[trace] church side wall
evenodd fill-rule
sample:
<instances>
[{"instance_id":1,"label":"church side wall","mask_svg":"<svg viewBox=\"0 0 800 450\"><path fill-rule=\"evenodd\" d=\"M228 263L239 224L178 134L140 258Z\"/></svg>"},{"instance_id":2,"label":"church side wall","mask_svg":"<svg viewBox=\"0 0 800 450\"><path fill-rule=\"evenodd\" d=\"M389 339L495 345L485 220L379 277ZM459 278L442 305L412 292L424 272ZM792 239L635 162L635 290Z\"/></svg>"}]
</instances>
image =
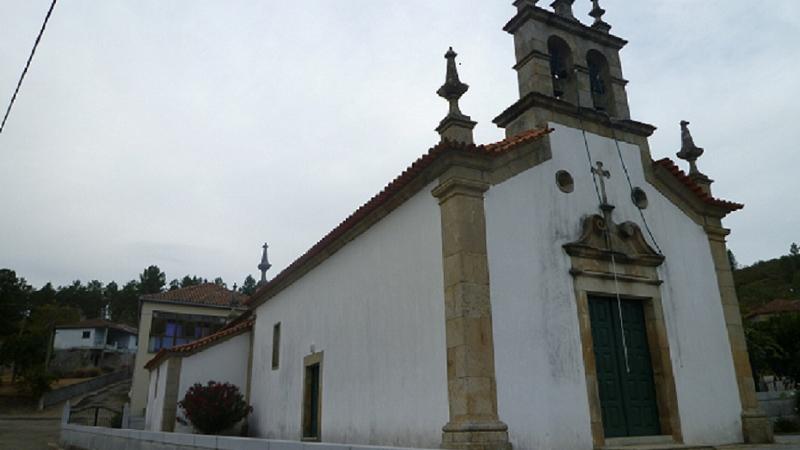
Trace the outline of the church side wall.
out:
<instances>
[{"instance_id":1,"label":"church side wall","mask_svg":"<svg viewBox=\"0 0 800 450\"><path fill-rule=\"evenodd\" d=\"M569 273L570 261L561 246L580 237L582 216L599 212L581 131L554 124L555 131L550 135L554 158L490 189L486 195L487 238L490 269L499 416L507 423L514 449L557 448L592 448L588 400L573 279ZM622 151L634 185L644 188L650 201L646 216L667 260L658 272L664 283L661 290L683 433L686 443L727 443L741 440L740 405L732 359L708 239L703 230L644 180L639 147L622 143ZM613 176L607 181L609 201L617 206L613 213L616 222L632 221L644 228L639 213L630 200L630 191L613 140L589 134L593 161L602 161ZM575 179L575 191L567 195L557 189L554 173L567 169Z\"/></svg>"},{"instance_id":2,"label":"church side wall","mask_svg":"<svg viewBox=\"0 0 800 450\"><path fill-rule=\"evenodd\" d=\"M301 438L301 412L304 360L313 351L322 353L322 372L321 441L326 442L439 448L442 428L448 422L448 410L440 207L431 193L434 184L424 189L292 285L256 309L251 399L255 407L250 428L260 437L297 440ZM279 369L273 371L271 362L273 326L279 321L281 325Z\"/></svg>"},{"instance_id":3,"label":"church side wall","mask_svg":"<svg viewBox=\"0 0 800 450\"><path fill-rule=\"evenodd\" d=\"M205 385L210 381L221 383L227 382L238 387L243 396L246 391L247 365L249 352L250 338L250 333L244 333L212 346L192 355L183 358L177 397L177 401L181 401L190 387L196 383ZM175 432L191 433L193 428L176 422ZM185 419L183 412L179 407L176 415Z\"/></svg>"}]
</instances>

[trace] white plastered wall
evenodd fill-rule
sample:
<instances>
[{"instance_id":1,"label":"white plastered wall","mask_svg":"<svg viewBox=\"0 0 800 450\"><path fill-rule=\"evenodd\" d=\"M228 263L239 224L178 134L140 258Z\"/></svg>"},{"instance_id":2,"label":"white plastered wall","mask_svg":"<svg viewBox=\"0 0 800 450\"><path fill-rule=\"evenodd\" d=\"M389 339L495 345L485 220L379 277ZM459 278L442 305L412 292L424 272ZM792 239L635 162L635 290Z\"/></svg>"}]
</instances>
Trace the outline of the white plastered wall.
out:
<instances>
[{"instance_id":1,"label":"white plastered wall","mask_svg":"<svg viewBox=\"0 0 800 450\"><path fill-rule=\"evenodd\" d=\"M147 393L147 406L145 414L145 429L149 431L161 431L162 419L168 372L168 365L166 359L161 362L157 369L148 372L149 376L149 383Z\"/></svg>"},{"instance_id":2,"label":"white plastered wall","mask_svg":"<svg viewBox=\"0 0 800 450\"><path fill-rule=\"evenodd\" d=\"M437 448L441 441L441 429L448 421L445 332L440 211L430 185L278 295L257 308L257 322L255 327L252 399L255 409L250 425L257 435L263 437L296 440L300 438L303 362L312 347L323 352L321 434L324 442ZM271 370L273 325L281 322L280 366L278 370Z\"/></svg>"},{"instance_id":3,"label":"white plastered wall","mask_svg":"<svg viewBox=\"0 0 800 450\"><path fill-rule=\"evenodd\" d=\"M56 329L53 342L53 348L57 350L63 349L80 348L88 348L94 346L95 334L95 330L92 328L88 328L84 329ZM89 331L90 333L89 338L83 338L82 336L85 331Z\"/></svg>"},{"instance_id":4,"label":"white plastered wall","mask_svg":"<svg viewBox=\"0 0 800 450\"><path fill-rule=\"evenodd\" d=\"M554 158L492 188L486 193L487 237L490 268L499 415L508 425L514 449L563 448L592 449L592 443L585 376L570 261L561 246L580 237L582 216L599 213L596 195L581 131L554 124L555 130L550 136ZM664 283L661 290L683 433L687 444L736 442L741 440L740 406L732 359L709 244L703 229L682 213L675 205L644 181L640 152L637 146L619 143L634 185L644 189L651 203L644 213L667 260L658 272ZM613 215L615 222L634 221L644 230L641 217L631 201L629 187L613 140L588 134L593 161L601 161L612 174L607 183L609 201L616 206ZM567 194L557 190L555 172L567 169L575 179L575 192Z\"/></svg>"},{"instance_id":5,"label":"white plastered wall","mask_svg":"<svg viewBox=\"0 0 800 450\"><path fill-rule=\"evenodd\" d=\"M190 387L196 383L205 385L210 381L221 383L226 382L237 386L244 397L246 391L247 369L250 341L250 333L244 333L207 348L197 353L184 357L182 361L179 385L177 396L177 402L181 401ZM186 426L176 422L175 432L191 433L193 430L191 426ZM185 419L183 412L178 406L176 415Z\"/></svg>"}]
</instances>

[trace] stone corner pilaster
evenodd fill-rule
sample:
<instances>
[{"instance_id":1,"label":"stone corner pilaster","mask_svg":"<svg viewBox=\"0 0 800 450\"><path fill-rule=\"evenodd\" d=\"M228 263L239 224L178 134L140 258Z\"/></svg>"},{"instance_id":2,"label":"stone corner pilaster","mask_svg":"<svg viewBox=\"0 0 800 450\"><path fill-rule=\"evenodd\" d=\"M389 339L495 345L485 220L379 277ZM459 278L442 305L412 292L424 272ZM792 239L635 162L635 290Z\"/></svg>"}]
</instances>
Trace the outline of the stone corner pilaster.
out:
<instances>
[{"instance_id":1,"label":"stone corner pilaster","mask_svg":"<svg viewBox=\"0 0 800 450\"><path fill-rule=\"evenodd\" d=\"M453 450L511 450L512 446L509 440L507 425L500 421L493 421L481 423L450 423L443 428L442 448Z\"/></svg>"},{"instance_id":2,"label":"stone corner pilaster","mask_svg":"<svg viewBox=\"0 0 800 450\"><path fill-rule=\"evenodd\" d=\"M441 176L439 185L432 190L432 195L439 199L441 219L446 342L449 422L443 427L442 448L457 450L511 450L507 425L500 421L498 416L488 259L486 239L486 222L484 204L484 194L489 188L485 172L469 165L454 164Z\"/></svg>"},{"instance_id":3,"label":"stone corner pilaster","mask_svg":"<svg viewBox=\"0 0 800 450\"><path fill-rule=\"evenodd\" d=\"M708 237L715 268L723 311L727 309L735 312L724 315L742 409L742 430L744 441L749 444L761 444L774 442L772 424L758 403L747 347L744 329L739 311L739 304L732 272L727 253L726 238L731 231L724 228L718 218L707 218L708 224L704 228Z\"/></svg>"}]
</instances>

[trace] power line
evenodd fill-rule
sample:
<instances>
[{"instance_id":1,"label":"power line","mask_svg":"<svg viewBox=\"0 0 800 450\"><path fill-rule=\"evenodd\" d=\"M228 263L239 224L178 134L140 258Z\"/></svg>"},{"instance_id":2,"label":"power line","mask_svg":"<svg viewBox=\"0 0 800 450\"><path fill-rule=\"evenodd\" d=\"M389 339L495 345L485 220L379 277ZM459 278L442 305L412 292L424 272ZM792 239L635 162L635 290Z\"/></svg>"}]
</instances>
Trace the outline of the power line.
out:
<instances>
[{"instance_id":1,"label":"power line","mask_svg":"<svg viewBox=\"0 0 800 450\"><path fill-rule=\"evenodd\" d=\"M54 8L56 4L57 0L53 0L46 15L43 23L26 63L4 116L1 124L0 125L0 134L2 133L11 110L21 87L23 81L45 30L47 24Z\"/></svg>"}]
</instances>

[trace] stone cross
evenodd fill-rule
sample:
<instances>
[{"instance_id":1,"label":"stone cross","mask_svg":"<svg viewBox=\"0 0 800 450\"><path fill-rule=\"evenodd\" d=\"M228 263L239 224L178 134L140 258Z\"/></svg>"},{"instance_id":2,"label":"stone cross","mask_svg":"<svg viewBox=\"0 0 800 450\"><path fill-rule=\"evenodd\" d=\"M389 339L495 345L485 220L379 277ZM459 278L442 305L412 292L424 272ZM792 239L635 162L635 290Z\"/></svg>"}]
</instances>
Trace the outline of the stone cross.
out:
<instances>
[{"instance_id":1,"label":"stone cross","mask_svg":"<svg viewBox=\"0 0 800 450\"><path fill-rule=\"evenodd\" d=\"M602 202L601 207L608 205L610 206L607 196L606 185L605 180L606 178L610 179L611 175L609 171L604 169L603 163L601 161L597 161L596 166L591 169L592 173L598 177L599 179Z\"/></svg>"}]
</instances>

